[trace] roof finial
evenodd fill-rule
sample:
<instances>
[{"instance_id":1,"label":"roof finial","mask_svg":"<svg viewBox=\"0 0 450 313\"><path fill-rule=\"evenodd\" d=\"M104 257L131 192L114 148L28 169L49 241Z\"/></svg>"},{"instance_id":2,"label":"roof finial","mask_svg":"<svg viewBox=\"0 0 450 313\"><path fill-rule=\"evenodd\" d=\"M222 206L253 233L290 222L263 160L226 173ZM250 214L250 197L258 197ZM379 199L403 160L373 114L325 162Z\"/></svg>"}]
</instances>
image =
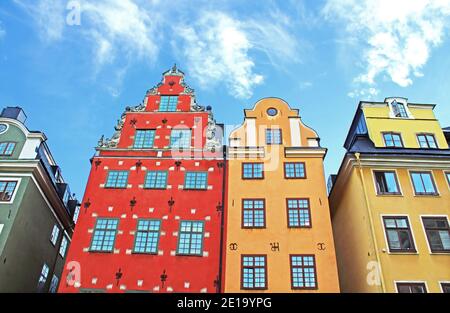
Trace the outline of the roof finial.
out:
<instances>
[{"instance_id":1,"label":"roof finial","mask_svg":"<svg viewBox=\"0 0 450 313\"><path fill-rule=\"evenodd\" d=\"M177 72L177 66L175 62L172 68L172 72L175 73Z\"/></svg>"}]
</instances>

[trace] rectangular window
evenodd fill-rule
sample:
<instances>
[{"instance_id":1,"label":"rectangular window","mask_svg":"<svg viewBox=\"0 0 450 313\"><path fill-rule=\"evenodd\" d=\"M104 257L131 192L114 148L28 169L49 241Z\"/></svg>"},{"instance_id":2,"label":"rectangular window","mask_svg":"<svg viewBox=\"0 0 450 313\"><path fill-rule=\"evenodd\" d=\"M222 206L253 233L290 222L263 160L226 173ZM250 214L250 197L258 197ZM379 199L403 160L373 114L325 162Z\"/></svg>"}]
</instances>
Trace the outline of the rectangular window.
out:
<instances>
[{"instance_id":1,"label":"rectangular window","mask_svg":"<svg viewBox=\"0 0 450 313\"><path fill-rule=\"evenodd\" d=\"M317 289L317 280L315 260L315 255L290 255L291 279L292 289Z\"/></svg>"},{"instance_id":2,"label":"rectangular window","mask_svg":"<svg viewBox=\"0 0 450 313\"><path fill-rule=\"evenodd\" d=\"M146 176L145 185L144 187L148 189L166 189L167 185L168 172L166 171L149 171Z\"/></svg>"},{"instance_id":3,"label":"rectangular window","mask_svg":"<svg viewBox=\"0 0 450 313\"><path fill-rule=\"evenodd\" d=\"M242 228L265 228L265 199L246 199L242 201Z\"/></svg>"},{"instance_id":4,"label":"rectangular window","mask_svg":"<svg viewBox=\"0 0 450 313\"><path fill-rule=\"evenodd\" d=\"M153 148L154 144L155 134L155 130L136 130L134 142L134 148L142 149L149 148Z\"/></svg>"},{"instance_id":5,"label":"rectangular window","mask_svg":"<svg viewBox=\"0 0 450 313\"><path fill-rule=\"evenodd\" d=\"M173 112L177 110L178 96L161 96L159 110L161 112Z\"/></svg>"},{"instance_id":6,"label":"rectangular window","mask_svg":"<svg viewBox=\"0 0 450 313\"><path fill-rule=\"evenodd\" d=\"M105 186L107 188L125 188L127 187L128 179L128 171L109 171L108 174L107 180Z\"/></svg>"},{"instance_id":7,"label":"rectangular window","mask_svg":"<svg viewBox=\"0 0 450 313\"><path fill-rule=\"evenodd\" d=\"M306 178L305 163L284 163L284 174L286 179L302 179Z\"/></svg>"},{"instance_id":8,"label":"rectangular window","mask_svg":"<svg viewBox=\"0 0 450 313\"><path fill-rule=\"evenodd\" d=\"M383 137L385 142L385 146L387 147L402 148L403 146L402 137L401 139L401 134L397 133L390 132L388 133L383 133Z\"/></svg>"},{"instance_id":9,"label":"rectangular window","mask_svg":"<svg viewBox=\"0 0 450 313\"><path fill-rule=\"evenodd\" d=\"M0 202L7 202L11 200L17 185L17 181L0 181Z\"/></svg>"},{"instance_id":10,"label":"rectangular window","mask_svg":"<svg viewBox=\"0 0 450 313\"><path fill-rule=\"evenodd\" d=\"M427 293L425 284L423 283L396 283L397 287L398 293Z\"/></svg>"},{"instance_id":11,"label":"rectangular window","mask_svg":"<svg viewBox=\"0 0 450 313\"><path fill-rule=\"evenodd\" d=\"M413 240L411 231L407 217L383 217L384 224L389 247L390 252L416 252Z\"/></svg>"},{"instance_id":12,"label":"rectangular window","mask_svg":"<svg viewBox=\"0 0 450 313\"><path fill-rule=\"evenodd\" d=\"M267 289L267 255L241 255L241 289L246 289L250 290L254 289L258 289L262 290Z\"/></svg>"},{"instance_id":13,"label":"rectangular window","mask_svg":"<svg viewBox=\"0 0 450 313\"><path fill-rule=\"evenodd\" d=\"M262 163L243 163L242 166L242 178L245 179L263 179L264 177L264 164Z\"/></svg>"},{"instance_id":14,"label":"rectangular window","mask_svg":"<svg viewBox=\"0 0 450 313\"><path fill-rule=\"evenodd\" d=\"M436 187L434 181L430 172L411 172L411 178L413 183L414 189L416 195L437 195L437 192Z\"/></svg>"},{"instance_id":15,"label":"rectangular window","mask_svg":"<svg viewBox=\"0 0 450 313\"><path fill-rule=\"evenodd\" d=\"M308 199L287 199L288 228L310 228L311 226L310 208Z\"/></svg>"},{"instance_id":16,"label":"rectangular window","mask_svg":"<svg viewBox=\"0 0 450 313\"><path fill-rule=\"evenodd\" d=\"M442 292L445 293L450 293L450 283L441 283Z\"/></svg>"},{"instance_id":17,"label":"rectangular window","mask_svg":"<svg viewBox=\"0 0 450 313\"><path fill-rule=\"evenodd\" d=\"M282 144L282 140L281 129L266 129L266 144L269 145L278 145Z\"/></svg>"},{"instance_id":18,"label":"rectangular window","mask_svg":"<svg viewBox=\"0 0 450 313\"><path fill-rule=\"evenodd\" d=\"M417 136L419 142L419 146L422 148L437 148L435 137L433 134L421 134Z\"/></svg>"},{"instance_id":19,"label":"rectangular window","mask_svg":"<svg viewBox=\"0 0 450 313\"><path fill-rule=\"evenodd\" d=\"M445 173L447 180L447 182L450 188L450 172L446 172L448 173Z\"/></svg>"},{"instance_id":20,"label":"rectangular window","mask_svg":"<svg viewBox=\"0 0 450 313\"><path fill-rule=\"evenodd\" d=\"M138 220L137 228L135 238L134 249L134 253L153 254L158 254L158 247L160 232L161 224L161 220Z\"/></svg>"},{"instance_id":21,"label":"rectangular window","mask_svg":"<svg viewBox=\"0 0 450 313\"><path fill-rule=\"evenodd\" d=\"M60 254L62 258L64 258L66 253L68 242L67 238L64 236L63 236L59 251L59 255Z\"/></svg>"},{"instance_id":22,"label":"rectangular window","mask_svg":"<svg viewBox=\"0 0 450 313\"><path fill-rule=\"evenodd\" d=\"M204 226L204 222L200 221L181 221L180 226L179 237L177 251L177 255L191 255L202 256L203 250Z\"/></svg>"},{"instance_id":23,"label":"rectangular window","mask_svg":"<svg viewBox=\"0 0 450 313\"><path fill-rule=\"evenodd\" d=\"M443 217L424 217L422 218L429 245L432 252L449 253L450 251L450 230L447 218Z\"/></svg>"},{"instance_id":24,"label":"rectangular window","mask_svg":"<svg viewBox=\"0 0 450 313\"><path fill-rule=\"evenodd\" d=\"M57 242L59 235L60 230L58 226L55 224L52 230L51 236L50 239L51 243L55 246Z\"/></svg>"},{"instance_id":25,"label":"rectangular window","mask_svg":"<svg viewBox=\"0 0 450 313\"><path fill-rule=\"evenodd\" d=\"M97 252L112 252L114 247L115 240L118 227L119 220L115 219L99 218L96 223L93 235L90 251Z\"/></svg>"},{"instance_id":26,"label":"rectangular window","mask_svg":"<svg viewBox=\"0 0 450 313\"><path fill-rule=\"evenodd\" d=\"M395 171L374 171L375 180L376 182L377 194L380 195L401 195L399 185Z\"/></svg>"},{"instance_id":27,"label":"rectangular window","mask_svg":"<svg viewBox=\"0 0 450 313\"><path fill-rule=\"evenodd\" d=\"M57 292L59 280L57 276L55 275L53 275L50 286L49 291L49 293L55 293Z\"/></svg>"},{"instance_id":28,"label":"rectangular window","mask_svg":"<svg viewBox=\"0 0 450 313\"><path fill-rule=\"evenodd\" d=\"M13 154L16 144L17 143L11 142L4 142L0 143L0 156L10 156Z\"/></svg>"},{"instance_id":29,"label":"rectangular window","mask_svg":"<svg viewBox=\"0 0 450 313\"><path fill-rule=\"evenodd\" d=\"M42 268L40 276L38 282L38 286L37 288L38 292L43 292L44 287L48 277L49 272L49 268L47 264L44 263Z\"/></svg>"},{"instance_id":30,"label":"rectangular window","mask_svg":"<svg viewBox=\"0 0 450 313\"><path fill-rule=\"evenodd\" d=\"M405 108L404 104L400 103L397 103L397 112L396 116L399 117L408 117L408 115Z\"/></svg>"},{"instance_id":31,"label":"rectangular window","mask_svg":"<svg viewBox=\"0 0 450 313\"><path fill-rule=\"evenodd\" d=\"M171 131L170 142L170 147L173 148L180 148L189 149L191 146L191 130L189 129L174 129Z\"/></svg>"},{"instance_id":32,"label":"rectangular window","mask_svg":"<svg viewBox=\"0 0 450 313\"><path fill-rule=\"evenodd\" d=\"M202 190L207 189L207 181L208 173L206 172L186 172L185 177L185 182L184 189L197 190Z\"/></svg>"}]
</instances>

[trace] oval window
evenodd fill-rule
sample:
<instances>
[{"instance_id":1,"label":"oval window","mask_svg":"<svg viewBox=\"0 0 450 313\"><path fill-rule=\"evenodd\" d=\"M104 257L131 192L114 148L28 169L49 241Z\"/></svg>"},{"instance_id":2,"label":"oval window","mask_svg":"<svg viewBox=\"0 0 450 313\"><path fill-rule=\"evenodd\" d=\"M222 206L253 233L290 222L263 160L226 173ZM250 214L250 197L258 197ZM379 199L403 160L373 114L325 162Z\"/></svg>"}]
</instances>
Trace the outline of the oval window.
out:
<instances>
[{"instance_id":1,"label":"oval window","mask_svg":"<svg viewBox=\"0 0 450 313\"><path fill-rule=\"evenodd\" d=\"M0 124L0 134L5 132L7 130L8 126L5 124Z\"/></svg>"},{"instance_id":2,"label":"oval window","mask_svg":"<svg viewBox=\"0 0 450 313\"><path fill-rule=\"evenodd\" d=\"M278 112L277 109L273 108L269 108L267 111L267 113L269 116L273 116L277 115Z\"/></svg>"}]
</instances>

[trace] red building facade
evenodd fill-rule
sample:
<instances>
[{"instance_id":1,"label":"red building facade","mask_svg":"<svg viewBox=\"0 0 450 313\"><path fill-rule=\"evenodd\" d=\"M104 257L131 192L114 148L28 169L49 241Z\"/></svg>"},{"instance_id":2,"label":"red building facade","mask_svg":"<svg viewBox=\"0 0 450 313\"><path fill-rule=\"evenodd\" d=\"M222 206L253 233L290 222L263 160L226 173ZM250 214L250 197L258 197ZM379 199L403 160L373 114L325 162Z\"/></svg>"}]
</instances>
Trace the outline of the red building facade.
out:
<instances>
[{"instance_id":1,"label":"red building facade","mask_svg":"<svg viewBox=\"0 0 450 313\"><path fill-rule=\"evenodd\" d=\"M142 104L125 110L115 129L115 133L111 139L100 138L96 155L92 160L92 166L77 224L66 263L59 292L220 292L221 247L226 166L222 148L223 126L215 123L210 107L204 108L196 103L194 91L184 83L184 73L175 67L164 73L162 82L148 91Z\"/></svg>"}]
</instances>

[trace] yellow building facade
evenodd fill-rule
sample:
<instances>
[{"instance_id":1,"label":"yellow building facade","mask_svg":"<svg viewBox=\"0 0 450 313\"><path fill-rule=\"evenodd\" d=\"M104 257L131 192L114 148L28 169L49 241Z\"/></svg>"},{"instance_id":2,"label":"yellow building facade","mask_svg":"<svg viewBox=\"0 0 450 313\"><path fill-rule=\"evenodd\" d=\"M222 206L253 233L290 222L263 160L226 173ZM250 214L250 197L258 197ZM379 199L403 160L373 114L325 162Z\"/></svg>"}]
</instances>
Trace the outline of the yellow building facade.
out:
<instances>
[{"instance_id":1,"label":"yellow building facade","mask_svg":"<svg viewBox=\"0 0 450 313\"><path fill-rule=\"evenodd\" d=\"M449 225L450 203L450 170L449 129L442 129L433 112L435 105L410 103L404 98L388 98L383 102L360 102L344 146L347 151L337 176L332 177L329 197L341 288L341 292L450 292L450 234Z\"/></svg>"},{"instance_id":2,"label":"yellow building facade","mask_svg":"<svg viewBox=\"0 0 450 313\"><path fill-rule=\"evenodd\" d=\"M303 124L298 111L290 108L286 102L277 98L269 98L258 101L252 110L245 110L245 119L242 125L230 134L228 155L227 210L225 230L226 242L224 264L224 292L339 292L336 259L331 227L331 222L324 175L323 160L326 154L326 149L320 147L320 139L315 131Z\"/></svg>"}]
</instances>

